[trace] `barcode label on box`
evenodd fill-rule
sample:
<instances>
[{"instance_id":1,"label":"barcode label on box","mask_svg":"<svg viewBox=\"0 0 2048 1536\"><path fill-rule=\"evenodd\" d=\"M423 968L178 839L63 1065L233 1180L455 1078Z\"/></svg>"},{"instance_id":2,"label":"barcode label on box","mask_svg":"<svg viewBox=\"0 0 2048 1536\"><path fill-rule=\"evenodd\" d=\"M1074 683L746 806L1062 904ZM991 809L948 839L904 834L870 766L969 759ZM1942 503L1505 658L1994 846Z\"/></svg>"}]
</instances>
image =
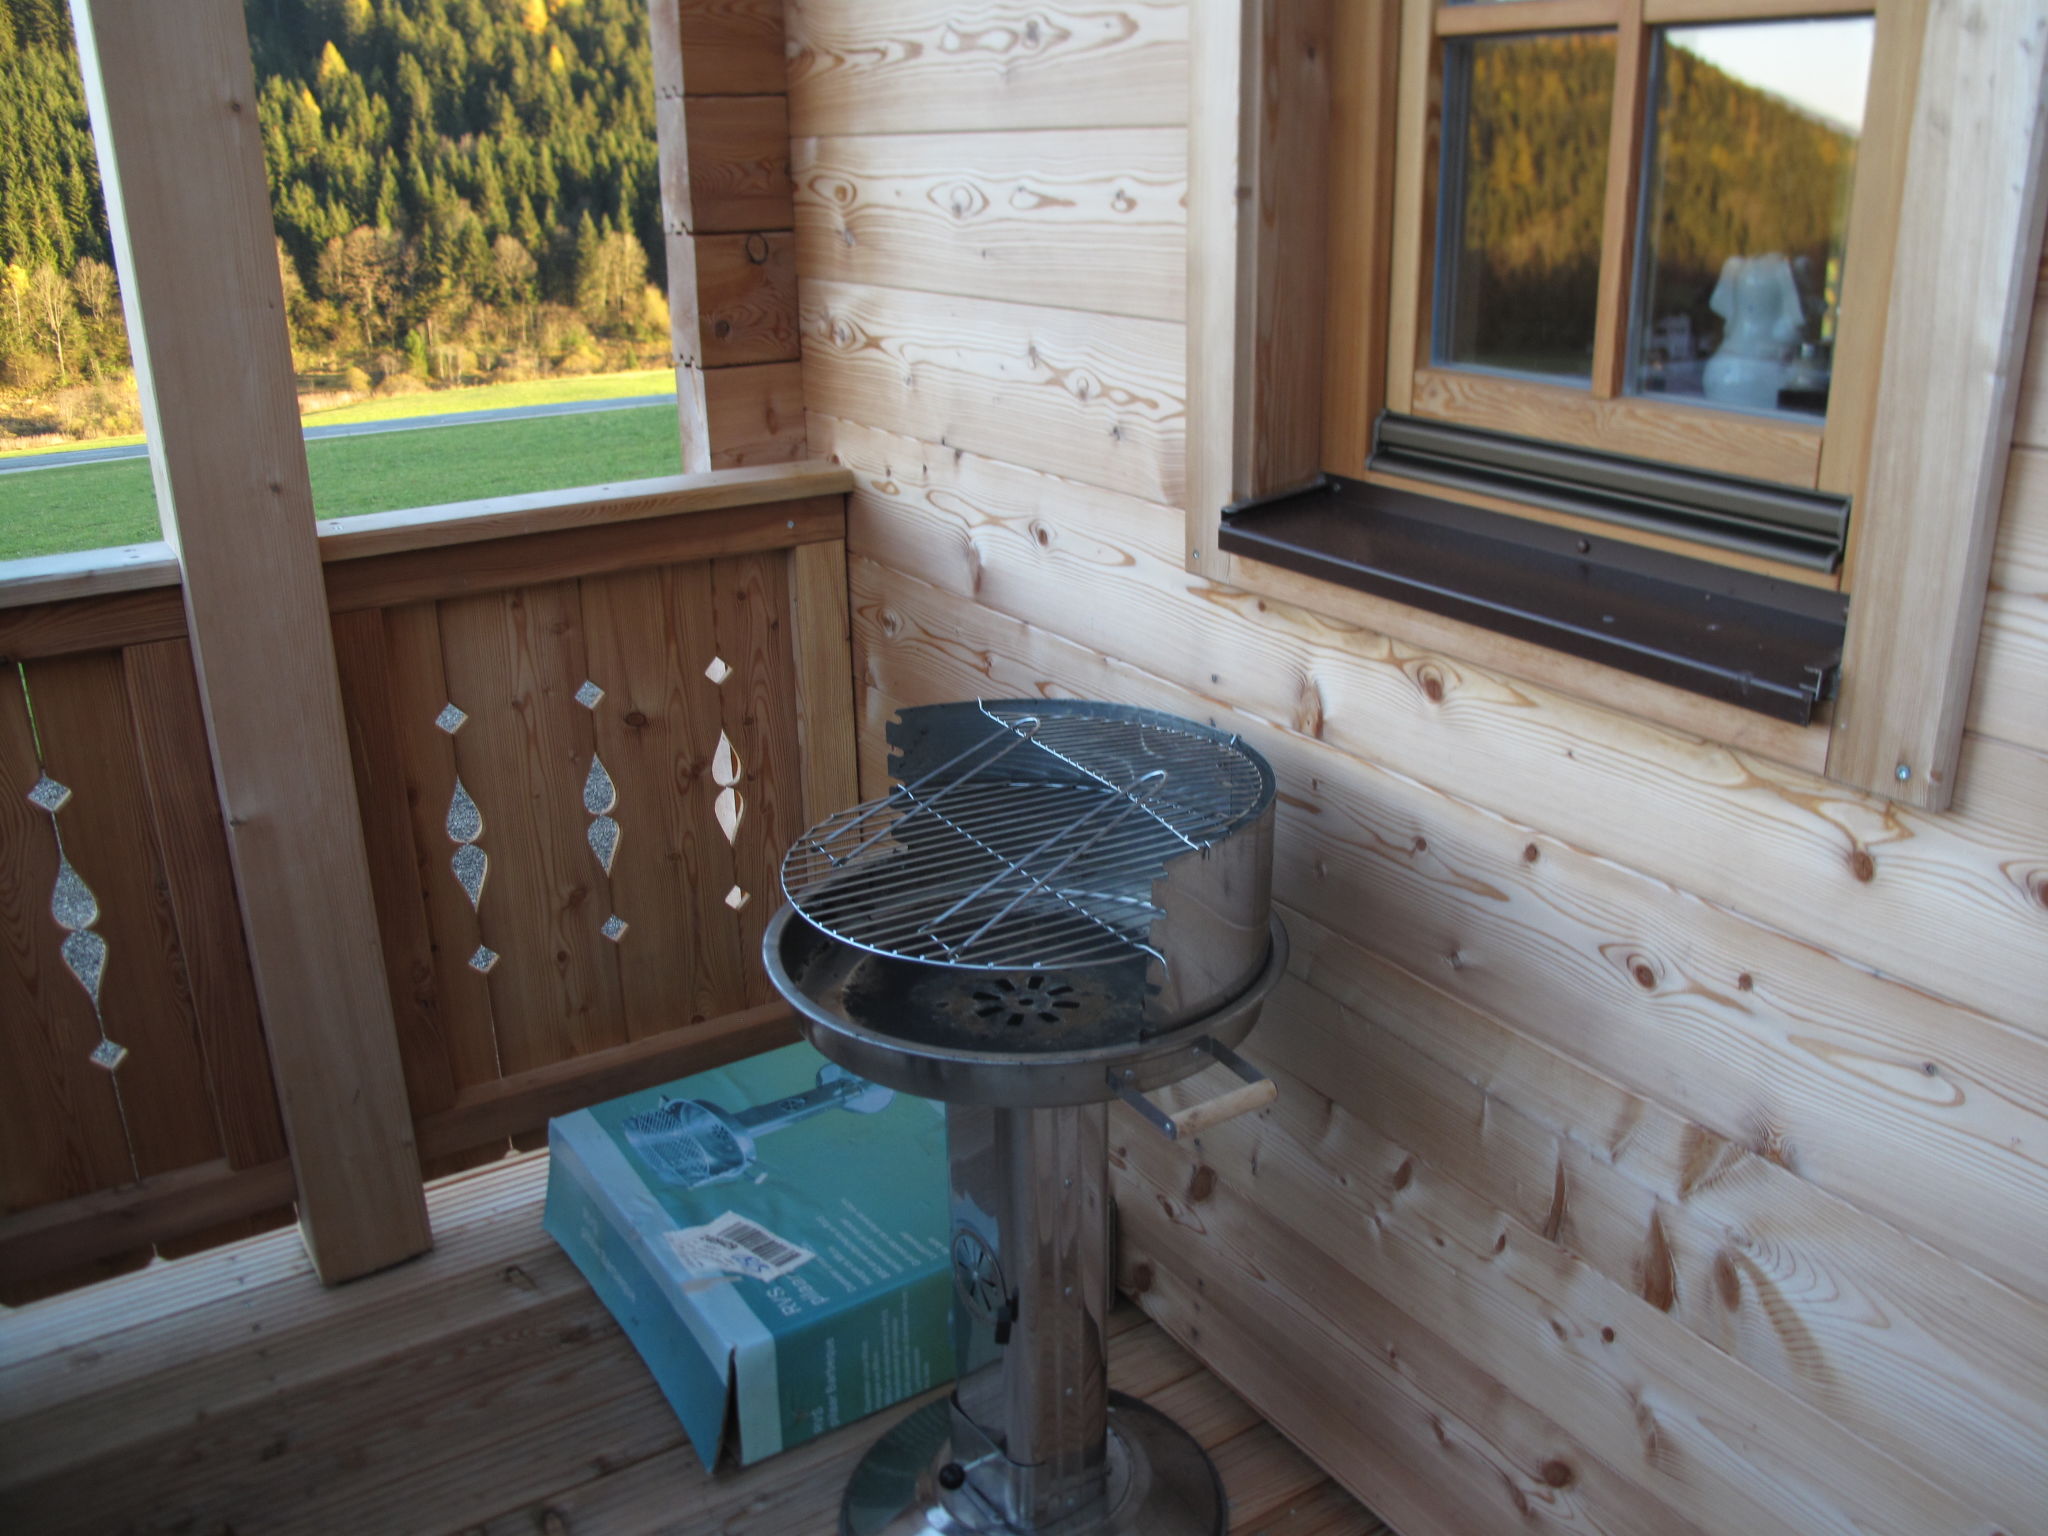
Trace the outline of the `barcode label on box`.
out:
<instances>
[{"instance_id":1,"label":"barcode label on box","mask_svg":"<svg viewBox=\"0 0 2048 1536\"><path fill-rule=\"evenodd\" d=\"M672 1231L666 1236L675 1254L686 1266L767 1281L778 1279L812 1260L816 1254L784 1240L757 1223L728 1211L709 1224Z\"/></svg>"}]
</instances>

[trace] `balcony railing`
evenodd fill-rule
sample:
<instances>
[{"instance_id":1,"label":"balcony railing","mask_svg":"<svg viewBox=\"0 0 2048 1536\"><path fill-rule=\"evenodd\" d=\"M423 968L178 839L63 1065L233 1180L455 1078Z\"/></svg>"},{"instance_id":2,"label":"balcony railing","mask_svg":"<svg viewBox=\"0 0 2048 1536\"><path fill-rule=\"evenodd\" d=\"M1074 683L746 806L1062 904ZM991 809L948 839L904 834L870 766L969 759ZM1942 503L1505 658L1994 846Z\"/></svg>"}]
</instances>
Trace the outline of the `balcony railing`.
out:
<instances>
[{"instance_id":1,"label":"balcony railing","mask_svg":"<svg viewBox=\"0 0 2048 1536\"><path fill-rule=\"evenodd\" d=\"M429 1177L533 1142L549 1114L763 1048L791 1031L758 961L783 847L810 820L855 797L852 689L845 592L844 470L817 464L728 471L323 524L320 544L363 838L418 1154ZM295 1181L265 1043L292 1022L259 1016L174 562L161 546L13 566L0 577L0 1112L0 1299L20 1300L289 1221Z\"/></svg>"}]
</instances>

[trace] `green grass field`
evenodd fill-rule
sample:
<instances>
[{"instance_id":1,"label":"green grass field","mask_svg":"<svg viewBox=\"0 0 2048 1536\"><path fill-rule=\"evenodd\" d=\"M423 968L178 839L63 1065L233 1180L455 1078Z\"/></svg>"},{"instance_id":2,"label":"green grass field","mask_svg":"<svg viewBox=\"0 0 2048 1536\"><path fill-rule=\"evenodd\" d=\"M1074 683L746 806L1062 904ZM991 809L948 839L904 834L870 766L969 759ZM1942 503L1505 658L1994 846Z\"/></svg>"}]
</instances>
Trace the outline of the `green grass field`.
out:
<instances>
[{"instance_id":1,"label":"green grass field","mask_svg":"<svg viewBox=\"0 0 2048 1536\"><path fill-rule=\"evenodd\" d=\"M680 456L675 412L666 405L571 416L417 430L314 442L307 445L316 515L327 518L680 473ZM0 560L154 540L160 536L149 464L139 459L0 475ZM613 396L652 392L671 376L658 371L649 375L613 375L638 386L618 389ZM379 403L447 402L447 393ZM542 402L498 399L476 409Z\"/></svg>"},{"instance_id":2,"label":"green grass field","mask_svg":"<svg viewBox=\"0 0 2048 1536\"><path fill-rule=\"evenodd\" d=\"M417 416L620 398L674 392L674 370L663 368L604 375L552 378L516 383L430 391L372 400L305 414L305 426L335 425L404 419Z\"/></svg>"},{"instance_id":3,"label":"green grass field","mask_svg":"<svg viewBox=\"0 0 2048 1536\"><path fill-rule=\"evenodd\" d=\"M674 386L674 371L665 368L598 375L553 378L508 384L422 391L304 413L303 422L308 426L352 424L406 419L422 416L629 397L671 392ZM138 434L77 441L54 450L45 446L11 449L0 443L0 467L15 455L77 451L140 444L144 438Z\"/></svg>"}]
</instances>

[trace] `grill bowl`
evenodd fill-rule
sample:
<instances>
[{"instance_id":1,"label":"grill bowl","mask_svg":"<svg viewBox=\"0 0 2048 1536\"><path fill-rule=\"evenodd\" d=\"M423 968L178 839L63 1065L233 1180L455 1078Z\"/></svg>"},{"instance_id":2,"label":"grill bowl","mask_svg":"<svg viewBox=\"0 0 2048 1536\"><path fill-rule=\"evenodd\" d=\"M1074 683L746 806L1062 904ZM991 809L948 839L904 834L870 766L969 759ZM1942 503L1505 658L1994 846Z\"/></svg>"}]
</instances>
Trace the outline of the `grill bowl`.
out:
<instances>
[{"instance_id":1,"label":"grill bowl","mask_svg":"<svg viewBox=\"0 0 2048 1536\"><path fill-rule=\"evenodd\" d=\"M1288 940L1279 919L1268 916L1264 961L1247 986L1191 1020L1161 1026L1147 1019L1148 967L1142 956L1117 966L1098 965L1065 971L962 970L881 956L834 938L787 905L769 922L763 956L774 986L798 1008L803 1035L821 1053L862 1078L905 1093L955 1103L1024 1108L1085 1104L1115 1098L1123 1071L1141 1092L1177 1081L1214 1063L1206 1040L1233 1048L1246 1037L1287 964ZM1024 1007L1002 1000L993 1014L980 994L1054 1005ZM1068 998L1080 1001L1074 1010L1056 1006Z\"/></svg>"}]
</instances>

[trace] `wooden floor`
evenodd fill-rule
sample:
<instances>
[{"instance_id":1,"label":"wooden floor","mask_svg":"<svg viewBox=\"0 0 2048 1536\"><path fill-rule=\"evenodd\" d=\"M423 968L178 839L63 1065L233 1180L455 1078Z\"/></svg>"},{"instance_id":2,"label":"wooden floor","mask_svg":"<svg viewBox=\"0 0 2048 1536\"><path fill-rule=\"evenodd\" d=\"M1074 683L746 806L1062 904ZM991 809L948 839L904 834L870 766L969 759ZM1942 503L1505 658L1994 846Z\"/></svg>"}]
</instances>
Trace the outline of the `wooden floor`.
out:
<instances>
[{"instance_id":1,"label":"wooden floor","mask_svg":"<svg viewBox=\"0 0 2048 1536\"><path fill-rule=\"evenodd\" d=\"M12 1533L176 1532L181 1536L257 1536L261 1532L456 1533L533 1536L801 1536L833 1532L839 1491L850 1463L896 1415L888 1412L739 1474L708 1478L628 1342L539 1225L546 1159L536 1154L470 1173L432 1192L436 1251L403 1267L334 1291L320 1288L289 1230L0 1316L0 1528ZM1111 1381L1168 1411L1211 1448L1232 1502L1232 1531L1280 1536L1367 1536L1386 1530L1157 1328L1127 1307L1116 1318Z\"/></svg>"}]
</instances>

